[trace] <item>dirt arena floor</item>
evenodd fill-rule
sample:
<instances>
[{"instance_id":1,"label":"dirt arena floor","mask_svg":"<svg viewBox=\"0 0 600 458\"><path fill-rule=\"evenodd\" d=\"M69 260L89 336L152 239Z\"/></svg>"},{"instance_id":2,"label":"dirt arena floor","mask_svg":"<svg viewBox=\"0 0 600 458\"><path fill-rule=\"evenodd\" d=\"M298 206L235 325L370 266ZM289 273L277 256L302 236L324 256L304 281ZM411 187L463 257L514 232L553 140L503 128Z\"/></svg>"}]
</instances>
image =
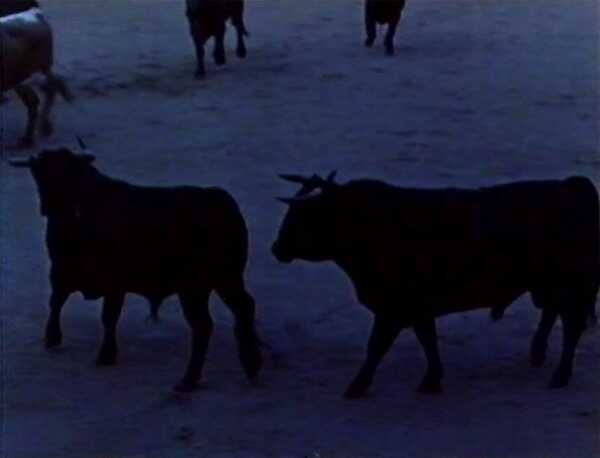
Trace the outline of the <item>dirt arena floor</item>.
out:
<instances>
[{"instance_id":1,"label":"dirt arena floor","mask_svg":"<svg viewBox=\"0 0 600 458\"><path fill-rule=\"evenodd\" d=\"M235 58L233 33L228 33L228 66L218 68L208 59L208 79L194 81L194 56L181 0L41 0L56 35L56 70L67 78L78 100L72 105L57 101L55 135L27 152L12 149L22 132L26 113L12 93L1 108L4 157L25 157L44 146L66 144L76 148L75 135L81 135L95 151L101 172L139 184L167 185L186 184L223 186L236 197L252 231L248 284L257 301L260 332L271 348L265 351L265 368L256 384L246 382L237 359L230 315L216 297L212 300L216 329L208 354L203 389L190 396L175 396L171 390L187 362L188 332L175 297L163 304L161 324L146 324L147 302L130 294L119 328L120 360L114 368L97 368L93 362L101 340L100 304L74 295L64 309L64 346L48 353L42 343L49 294L48 265L35 187L28 173L0 165L1 294L2 458L434 458L591 458L600 455L600 328L585 333L579 346L572 385L562 390L546 389L560 352L561 326L553 331L547 365L538 369L529 368L529 342L540 316L527 295L517 301L499 323L492 323L486 310L439 318L440 349L446 370L443 395L432 397L415 393L425 367L424 355L412 332L403 332L378 372L368 398L353 402L342 399L343 390L361 363L371 323L370 314L358 304L350 282L334 264L278 264L269 252L285 209L274 197L291 195L296 189L277 178L277 173L326 173L337 168L340 182L365 176L408 186L477 186L528 178L561 178L575 173L589 176L600 185L598 4L596 0L409 0L397 38L398 52L394 58L385 57L380 37L375 48L365 49L361 0L247 0L248 59Z\"/></svg>"}]
</instances>

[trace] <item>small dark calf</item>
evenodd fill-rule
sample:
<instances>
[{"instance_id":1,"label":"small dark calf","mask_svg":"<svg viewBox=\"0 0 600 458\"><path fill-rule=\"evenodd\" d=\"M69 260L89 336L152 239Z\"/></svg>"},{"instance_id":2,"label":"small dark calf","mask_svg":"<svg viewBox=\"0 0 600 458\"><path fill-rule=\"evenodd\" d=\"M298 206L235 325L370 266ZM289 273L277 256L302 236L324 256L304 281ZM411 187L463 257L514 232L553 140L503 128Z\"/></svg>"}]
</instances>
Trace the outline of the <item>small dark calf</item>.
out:
<instances>
[{"instance_id":1,"label":"small dark calf","mask_svg":"<svg viewBox=\"0 0 600 458\"><path fill-rule=\"evenodd\" d=\"M236 53L239 58L245 58L247 52L244 39L248 34L243 20L244 0L186 0L186 13L189 23L191 35L195 46L197 61L196 78L203 78L206 74L204 62L204 45L213 36L215 41L213 54L216 65L224 65L226 61L224 39L227 19L232 21L237 33L237 48Z\"/></svg>"},{"instance_id":2,"label":"small dark calf","mask_svg":"<svg viewBox=\"0 0 600 458\"><path fill-rule=\"evenodd\" d=\"M405 4L405 0L366 0L365 11L365 21L367 36L365 43L366 47L371 47L375 41L376 35L376 24L387 24L388 27L385 39L385 48L388 55L394 55L394 36Z\"/></svg>"},{"instance_id":3,"label":"small dark calf","mask_svg":"<svg viewBox=\"0 0 600 458\"><path fill-rule=\"evenodd\" d=\"M117 355L116 329L126 293L132 292L146 297L152 305L153 314L167 296L177 294L191 331L191 354L186 372L176 389L182 391L192 391L200 378L213 326L208 303L210 294L215 291L234 315L240 361L248 377L255 377L261 368L261 355L254 323L255 303L243 284L248 245L246 224L234 199L223 189L185 186L169 188L143 187L112 179L100 173L92 164L94 157L89 154L74 154L67 148L44 151L28 160L11 161L12 166L29 168L38 188L41 214L47 218L46 242L51 262L50 280L51 284L50 313L46 328L46 347L51 348L62 342L60 319L62 307L72 293L81 291L86 299L104 298L102 317L105 333L97 360L100 365L114 365Z\"/></svg>"}]
</instances>

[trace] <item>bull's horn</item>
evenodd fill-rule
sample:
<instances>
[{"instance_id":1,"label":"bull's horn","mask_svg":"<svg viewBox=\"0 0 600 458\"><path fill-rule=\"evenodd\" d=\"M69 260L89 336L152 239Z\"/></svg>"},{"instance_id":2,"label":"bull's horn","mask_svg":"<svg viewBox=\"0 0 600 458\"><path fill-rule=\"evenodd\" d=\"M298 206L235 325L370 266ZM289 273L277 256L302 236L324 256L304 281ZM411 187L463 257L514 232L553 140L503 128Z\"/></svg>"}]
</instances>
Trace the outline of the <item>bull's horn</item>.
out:
<instances>
[{"instance_id":1,"label":"bull's horn","mask_svg":"<svg viewBox=\"0 0 600 458\"><path fill-rule=\"evenodd\" d=\"M286 174L280 174L279 177L287 181L289 181L295 183L304 184L306 183L311 179L300 175Z\"/></svg>"},{"instance_id":2,"label":"bull's horn","mask_svg":"<svg viewBox=\"0 0 600 458\"><path fill-rule=\"evenodd\" d=\"M11 166L21 168L26 168L31 167L32 163L31 159L8 159L8 162Z\"/></svg>"}]
</instances>

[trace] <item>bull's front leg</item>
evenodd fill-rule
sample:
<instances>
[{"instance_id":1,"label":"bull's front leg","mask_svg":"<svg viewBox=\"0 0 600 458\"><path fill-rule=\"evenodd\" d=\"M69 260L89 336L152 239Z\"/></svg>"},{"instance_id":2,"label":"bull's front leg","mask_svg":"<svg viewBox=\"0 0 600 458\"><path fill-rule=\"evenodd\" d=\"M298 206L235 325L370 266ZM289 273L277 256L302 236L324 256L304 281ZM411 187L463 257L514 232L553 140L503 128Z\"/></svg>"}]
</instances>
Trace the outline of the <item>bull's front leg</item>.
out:
<instances>
[{"instance_id":1,"label":"bull's front leg","mask_svg":"<svg viewBox=\"0 0 600 458\"><path fill-rule=\"evenodd\" d=\"M365 47L372 47L374 42L376 38L376 24L375 17L373 9L375 8L375 0L367 0L365 7L365 24L367 37L365 43Z\"/></svg>"},{"instance_id":2,"label":"bull's front leg","mask_svg":"<svg viewBox=\"0 0 600 458\"><path fill-rule=\"evenodd\" d=\"M62 309L70 294L67 290L60 288L53 288L50 299L49 306L49 316L47 322L45 333L45 348L52 348L62 344L62 337L61 324L60 322Z\"/></svg>"},{"instance_id":3,"label":"bull's front leg","mask_svg":"<svg viewBox=\"0 0 600 458\"><path fill-rule=\"evenodd\" d=\"M197 65L195 75L196 79L201 79L205 77L206 73L204 59L204 47L206 39L198 20L188 16L190 27L190 33L192 37L194 43L196 56Z\"/></svg>"},{"instance_id":4,"label":"bull's front leg","mask_svg":"<svg viewBox=\"0 0 600 458\"><path fill-rule=\"evenodd\" d=\"M427 359L428 364L427 371L419 387L420 392L432 394L441 392L441 380L443 376L443 369L438 349L436 328L434 319L418 322L413 328L416 336L423 348Z\"/></svg>"},{"instance_id":5,"label":"bull's front leg","mask_svg":"<svg viewBox=\"0 0 600 458\"><path fill-rule=\"evenodd\" d=\"M98 355L97 360L97 365L113 365L116 361L118 351L116 337L116 328L121 312L124 300L124 293L117 293L115 294L107 295L104 300L102 315L102 320L104 328L104 337L101 348Z\"/></svg>"},{"instance_id":6,"label":"bull's front leg","mask_svg":"<svg viewBox=\"0 0 600 458\"><path fill-rule=\"evenodd\" d=\"M175 387L175 391L186 392L190 392L197 388L197 383L201 376L210 338L213 331L213 321L209 311L208 302L210 290L180 294L180 299L185 317L191 329L192 338L191 353L187 369L182 380Z\"/></svg>"},{"instance_id":7,"label":"bull's front leg","mask_svg":"<svg viewBox=\"0 0 600 458\"><path fill-rule=\"evenodd\" d=\"M375 315L375 319L368 345L367 356L365 361L359 372L347 389L344 396L348 399L356 399L364 396L368 388L371 384L376 370L383 357L389 349L398 335L401 328L401 322L394 317L379 313Z\"/></svg>"}]
</instances>

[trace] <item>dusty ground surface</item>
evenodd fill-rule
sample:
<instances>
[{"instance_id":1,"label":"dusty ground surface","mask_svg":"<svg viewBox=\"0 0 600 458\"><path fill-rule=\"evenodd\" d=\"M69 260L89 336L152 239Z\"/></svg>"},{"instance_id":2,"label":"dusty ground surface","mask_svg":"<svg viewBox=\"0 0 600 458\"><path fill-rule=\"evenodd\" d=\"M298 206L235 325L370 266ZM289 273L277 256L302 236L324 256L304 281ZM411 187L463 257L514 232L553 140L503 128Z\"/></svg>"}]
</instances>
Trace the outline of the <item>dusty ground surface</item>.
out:
<instances>
[{"instance_id":1,"label":"dusty ground surface","mask_svg":"<svg viewBox=\"0 0 600 458\"><path fill-rule=\"evenodd\" d=\"M535 370L528 366L528 346L539 315L527 296L517 301L500 323L492 324L484 311L439 319L440 345L446 368L444 395L429 397L414 393L424 369L424 358L412 332L403 332L380 369L368 399L355 402L342 401L341 394L362 360L371 318L356 302L350 283L334 265L278 265L268 252L284 210L273 198L296 190L275 177L277 172L325 172L337 168L341 180L371 176L399 184L425 186L472 186L533 177L561 177L578 172L597 179L600 162L598 142L598 6L596 0L409 1L398 38L398 56L386 58L380 43L372 50L363 49L362 8L359 0L248 0L249 56L245 62L235 59L229 35L229 65L218 69L210 62L206 82L193 81L194 61L181 0L59 0L43 2L56 33L57 70L67 77L79 100L72 106L59 102L55 114L57 129L51 143L74 145L74 134L82 135L96 151L101 171L141 184L223 185L237 197L250 225L252 243L247 282L257 299L261 333L274 350L265 354L265 369L257 386L246 384L237 360L229 315L215 297L213 307L217 327L208 358L204 388L190 397L176 398L169 389L182 373L187 357L188 334L175 298L164 303L161 325L146 325L147 305L140 297L129 296L120 328L121 355L118 366L102 370L92 364L100 341L99 304L74 296L64 309L65 346L50 353L41 348L49 290L42 221L32 179L21 171L0 166L3 430L0 456L8 458L339 457L400 457L539 458L600 456L599 330L585 334L579 348L571 387L554 392L545 388L558 359L560 328L554 330L547 367ZM5 145L14 144L21 133L25 112L12 96L1 108ZM7 148L4 154L22 157L37 150L17 152Z\"/></svg>"}]
</instances>

